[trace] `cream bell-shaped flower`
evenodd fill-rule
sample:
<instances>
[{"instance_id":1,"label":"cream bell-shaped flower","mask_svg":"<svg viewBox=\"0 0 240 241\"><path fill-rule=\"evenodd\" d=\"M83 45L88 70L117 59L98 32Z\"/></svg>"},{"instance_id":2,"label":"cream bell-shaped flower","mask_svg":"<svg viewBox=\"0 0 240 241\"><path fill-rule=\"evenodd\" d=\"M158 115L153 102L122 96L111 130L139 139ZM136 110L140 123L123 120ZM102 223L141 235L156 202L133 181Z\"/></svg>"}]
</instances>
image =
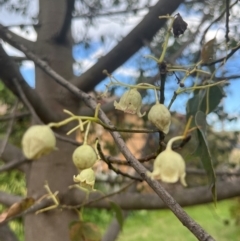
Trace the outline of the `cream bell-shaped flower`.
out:
<instances>
[{"instance_id":1,"label":"cream bell-shaped flower","mask_svg":"<svg viewBox=\"0 0 240 241\"><path fill-rule=\"evenodd\" d=\"M33 126L32 126L24 133L21 144L22 144L22 149L25 157L29 159L37 159L44 155L46 155L55 149L56 143L56 139L53 132L49 126L45 125L35 125Z\"/></svg>"},{"instance_id":2,"label":"cream bell-shaped flower","mask_svg":"<svg viewBox=\"0 0 240 241\"><path fill-rule=\"evenodd\" d=\"M79 186L84 189L88 191L92 191L94 190L95 178L95 174L91 167L82 171L76 177L74 174L73 178L74 182L79 183Z\"/></svg>"},{"instance_id":3,"label":"cream bell-shaped flower","mask_svg":"<svg viewBox=\"0 0 240 241\"><path fill-rule=\"evenodd\" d=\"M77 168L79 170L87 169L93 166L97 160L97 155L95 151L90 145L84 144L83 145L76 148L72 156L72 157L74 164Z\"/></svg>"},{"instance_id":4,"label":"cream bell-shaped flower","mask_svg":"<svg viewBox=\"0 0 240 241\"><path fill-rule=\"evenodd\" d=\"M153 105L150 110L148 114L148 120L154 124L159 130L166 134L169 132L169 128L171 123L171 115L169 111L163 104L158 103L154 105Z\"/></svg>"},{"instance_id":5,"label":"cream bell-shaped flower","mask_svg":"<svg viewBox=\"0 0 240 241\"><path fill-rule=\"evenodd\" d=\"M141 114L140 110L142 105L142 98L140 94L137 90L136 87L125 92L120 99L119 104L116 100L114 103L114 108L125 112L126 113L132 114L136 114L140 117L144 116L146 113Z\"/></svg>"},{"instance_id":6,"label":"cream bell-shaped flower","mask_svg":"<svg viewBox=\"0 0 240 241\"><path fill-rule=\"evenodd\" d=\"M157 156L154 162L153 172L152 173L148 172L148 176L156 180L162 180L163 182L170 183L176 183L180 178L180 181L183 186L187 186L185 179L186 174L185 171L185 164L184 160L181 155L171 149L172 143L177 140L179 139L183 139L182 135L181 137L176 137L171 139L168 143L166 149Z\"/></svg>"}]
</instances>

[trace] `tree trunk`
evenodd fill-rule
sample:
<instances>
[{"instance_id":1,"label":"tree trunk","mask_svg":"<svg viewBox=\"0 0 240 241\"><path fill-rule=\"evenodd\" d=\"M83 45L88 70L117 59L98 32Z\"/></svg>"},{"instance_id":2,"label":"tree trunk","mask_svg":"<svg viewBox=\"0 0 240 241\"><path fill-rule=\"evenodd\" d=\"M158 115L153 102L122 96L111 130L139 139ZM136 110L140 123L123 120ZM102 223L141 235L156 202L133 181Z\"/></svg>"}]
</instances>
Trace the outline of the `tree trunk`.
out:
<instances>
[{"instance_id":1,"label":"tree trunk","mask_svg":"<svg viewBox=\"0 0 240 241\"><path fill-rule=\"evenodd\" d=\"M35 51L44 59L46 60L53 69L69 80L72 76L72 53L71 46L57 44L55 38L63 23L66 9L67 0L39 0L40 8L39 16L40 26L38 30L38 38ZM47 192L44 188L45 181L47 181L52 192L58 191L63 194L68 190L68 186L73 184L73 175L78 173L72 162L71 157L75 147L65 142L57 141L58 150L32 163L29 173L27 175L27 180L28 196L38 198ZM61 211L57 210L53 210L37 215L31 214L26 217L24 222L25 230L25 240L28 241L69 241L68 227L68 224L72 221L77 218L76 213L66 210ZM60 86L54 82L51 78L38 68L36 68L36 89L39 94L52 110L59 113L65 108L76 113L78 107L76 101Z\"/></svg>"}]
</instances>

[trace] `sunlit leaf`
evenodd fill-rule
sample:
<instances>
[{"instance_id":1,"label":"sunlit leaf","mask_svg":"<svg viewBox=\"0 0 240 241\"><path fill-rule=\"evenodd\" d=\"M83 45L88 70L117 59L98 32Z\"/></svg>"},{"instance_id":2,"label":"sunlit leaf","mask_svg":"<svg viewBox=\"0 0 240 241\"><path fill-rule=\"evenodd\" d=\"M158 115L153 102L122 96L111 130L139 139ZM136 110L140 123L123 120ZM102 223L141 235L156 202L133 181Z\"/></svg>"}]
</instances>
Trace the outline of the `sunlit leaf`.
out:
<instances>
[{"instance_id":1,"label":"sunlit leaf","mask_svg":"<svg viewBox=\"0 0 240 241\"><path fill-rule=\"evenodd\" d=\"M116 218L122 230L123 227L123 225L124 219L123 214L121 209L120 206L113 202L110 202L111 207L114 212L116 216Z\"/></svg>"},{"instance_id":2,"label":"sunlit leaf","mask_svg":"<svg viewBox=\"0 0 240 241\"><path fill-rule=\"evenodd\" d=\"M7 210L1 214L0 215L0 223L7 219L15 216L21 213L30 207L35 203L35 200L33 198L29 197L22 200L21 202L15 203Z\"/></svg>"},{"instance_id":3,"label":"sunlit leaf","mask_svg":"<svg viewBox=\"0 0 240 241\"><path fill-rule=\"evenodd\" d=\"M213 165L212 157L210 152L206 136L206 116L203 112L199 111L196 114L195 118L195 122L198 129L197 130L199 144L197 148L196 153L200 158L204 168L207 174L211 188L213 199L216 204L217 197L216 194L216 178L214 170Z\"/></svg>"}]
</instances>

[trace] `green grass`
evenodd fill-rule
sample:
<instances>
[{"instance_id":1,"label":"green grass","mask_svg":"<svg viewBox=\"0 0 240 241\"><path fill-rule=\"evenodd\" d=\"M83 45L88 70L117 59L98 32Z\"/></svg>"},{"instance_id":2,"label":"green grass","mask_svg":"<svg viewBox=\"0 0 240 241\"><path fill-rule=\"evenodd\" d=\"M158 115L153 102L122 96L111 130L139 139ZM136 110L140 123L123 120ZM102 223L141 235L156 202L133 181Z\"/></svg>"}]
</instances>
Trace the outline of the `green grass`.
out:
<instances>
[{"instance_id":1,"label":"green grass","mask_svg":"<svg viewBox=\"0 0 240 241\"><path fill-rule=\"evenodd\" d=\"M197 240L181 223L169 210L151 211L144 211L132 212L124 224L123 232L119 235L118 241L149 241L147 240L156 241L193 241ZM230 208L233 204L234 201L221 201L223 202L218 202L216 210L212 204L209 204L185 208L185 211L196 221L209 233L214 237L216 241L234 241L240 240L240 227L235 225L235 221L230 214Z\"/></svg>"}]
</instances>

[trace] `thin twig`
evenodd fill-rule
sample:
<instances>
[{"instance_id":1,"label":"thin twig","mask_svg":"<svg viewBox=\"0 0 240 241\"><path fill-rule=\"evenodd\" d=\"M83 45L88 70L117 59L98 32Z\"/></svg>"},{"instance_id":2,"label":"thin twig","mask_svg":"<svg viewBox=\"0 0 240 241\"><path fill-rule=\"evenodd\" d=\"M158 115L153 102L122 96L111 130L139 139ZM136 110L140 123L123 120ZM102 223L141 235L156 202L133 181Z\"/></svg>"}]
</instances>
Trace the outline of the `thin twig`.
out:
<instances>
[{"instance_id":1,"label":"thin twig","mask_svg":"<svg viewBox=\"0 0 240 241\"><path fill-rule=\"evenodd\" d=\"M208 31L214 23L218 22L224 15L226 11L226 9L224 9L222 13L215 19L211 22L209 26L203 31L203 33L202 37L200 41L200 44L202 44L205 36ZM238 3L238 0L236 1L232 4L231 4L229 8L231 9L234 5Z\"/></svg>"},{"instance_id":2,"label":"thin twig","mask_svg":"<svg viewBox=\"0 0 240 241\"><path fill-rule=\"evenodd\" d=\"M215 64L221 62L228 60L239 48L240 50L240 44L235 47L233 48L232 49L226 56L212 62L208 63L201 64L201 66L210 66Z\"/></svg>"},{"instance_id":3,"label":"thin twig","mask_svg":"<svg viewBox=\"0 0 240 241\"><path fill-rule=\"evenodd\" d=\"M137 13L135 12L140 11L142 10L151 8L151 6L146 7L146 6L143 7L135 8L123 10L116 11L112 11L100 13L93 13L95 14L89 13L83 13L78 14L72 18L97 18L101 17L110 16L120 15L128 13Z\"/></svg>"},{"instance_id":4,"label":"thin twig","mask_svg":"<svg viewBox=\"0 0 240 241\"><path fill-rule=\"evenodd\" d=\"M64 208L73 209L80 208L84 206L88 206L96 202L99 202L100 201L116 195L121 193L127 189L137 181L133 181L129 183L123 187L119 189L119 190L106 195L101 192L98 192L103 195L105 196L100 197L85 203L76 205L74 206L60 205L60 208Z\"/></svg>"},{"instance_id":5,"label":"thin twig","mask_svg":"<svg viewBox=\"0 0 240 241\"><path fill-rule=\"evenodd\" d=\"M230 13L229 4L229 0L226 0L226 35L225 33L226 43L230 42L229 41L229 35L228 37L229 31L229 19Z\"/></svg>"},{"instance_id":6,"label":"thin twig","mask_svg":"<svg viewBox=\"0 0 240 241\"><path fill-rule=\"evenodd\" d=\"M12 131L13 125L15 120L14 116L15 118L15 112L17 108L18 104L18 100L17 100L14 105L12 110L11 113L13 116L13 117L9 122L5 137L3 141L2 145L0 149L0 158L1 158L3 153L5 149L10 136Z\"/></svg>"},{"instance_id":7,"label":"thin twig","mask_svg":"<svg viewBox=\"0 0 240 241\"><path fill-rule=\"evenodd\" d=\"M103 153L99 142L97 142L97 147L98 153L101 159L107 164L109 169L114 171L116 174L120 174L121 175L129 178L135 180L139 181L143 181L143 179L141 178L130 175L127 173L125 173L118 169L113 166L105 157Z\"/></svg>"},{"instance_id":8,"label":"thin twig","mask_svg":"<svg viewBox=\"0 0 240 241\"><path fill-rule=\"evenodd\" d=\"M215 171L215 174L218 176L240 176L240 172L238 171L239 172L233 171L235 172L227 171ZM187 168L186 171L187 174L202 175L207 175L206 171L204 170L192 168Z\"/></svg>"},{"instance_id":9,"label":"thin twig","mask_svg":"<svg viewBox=\"0 0 240 241\"><path fill-rule=\"evenodd\" d=\"M12 169L17 167L18 166L23 164L29 162L29 160L24 158L19 160L14 160L9 163L6 164L0 167L0 173L3 172L8 171Z\"/></svg>"},{"instance_id":10,"label":"thin twig","mask_svg":"<svg viewBox=\"0 0 240 241\"><path fill-rule=\"evenodd\" d=\"M30 112L26 111L26 112L19 113L15 113L15 115L11 114L3 116L0 117L0 122L3 121L7 121L13 119L13 118L18 119L25 117L26 117L30 116Z\"/></svg>"},{"instance_id":11,"label":"thin twig","mask_svg":"<svg viewBox=\"0 0 240 241\"><path fill-rule=\"evenodd\" d=\"M35 119L36 121L41 123L41 121L37 114L36 113L34 109L26 97L20 85L17 80L18 79L13 79L13 83L14 83L17 89L17 91L18 91L22 101L23 101L24 105L28 108L30 112Z\"/></svg>"},{"instance_id":12,"label":"thin twig","mask_svg":"<svg viewBox=\"0 0 240 241\"><path fill-rule=\"evenodd\" d=\"M62 141L70 143L76 146L78 146L82 145L82 143L75 140L71 138L69 138L55 132L54 131L54 136L55 134L56 138Z\"/></svg>"},{"instance_id":13,"label":"thin twig","mask_svg":"<svg viewBox=\"0 0 240 241\"><path fill-rule=\"evenodd\" d=\"M112 163L110 164L125 165L129 165L129 163L127 161L119 159L115 157L109 156L105 156L106 161ZM190 141L191 137L191 135L187 135L185 139L183 139L181 143L178 145L172 147L173 150L180 150ZM151 154L146 156L138 159L137 160L142 163L147 162L153 160L157 157L157 153L153 153ZM166 144L162 143L162 146L165 147L166 147Z\"/></svg>"}]
</instances>

